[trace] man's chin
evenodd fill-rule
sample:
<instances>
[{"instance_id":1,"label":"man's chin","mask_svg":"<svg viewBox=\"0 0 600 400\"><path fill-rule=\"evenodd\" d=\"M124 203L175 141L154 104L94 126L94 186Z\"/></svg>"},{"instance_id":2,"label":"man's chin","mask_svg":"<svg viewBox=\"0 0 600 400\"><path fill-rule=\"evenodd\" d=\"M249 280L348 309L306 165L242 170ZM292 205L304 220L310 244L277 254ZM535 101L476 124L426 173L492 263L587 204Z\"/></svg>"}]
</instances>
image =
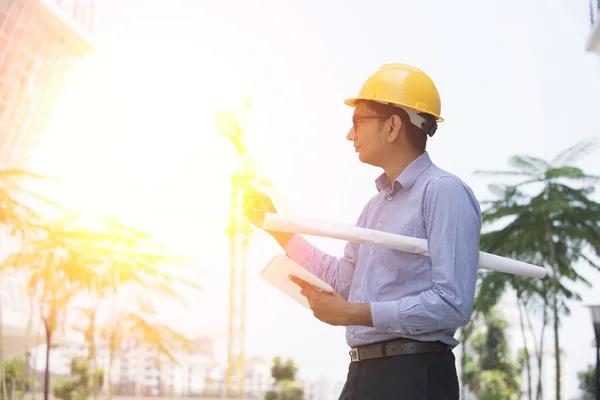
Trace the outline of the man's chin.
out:
<instances>
[{"instance_id":1,"label":"man's chin","mask_svg":"<svg viewBox=\"0 0 600 400\"><path fill-rule=\"evenodd\" d=\"M379 167L379 165L373 158L368 156L363 153L359 153L358 155L359 161L365 164L367 164L375 167Z\"/></svg>"},{"instance_id":2,"label":"man's chin","mask_svg":"<svg viewBox=\"0 0 600 400\"><path fill-rule=\"evenodd\" d=\"M359 152L358 155L359 160L363 163L370 164L372 164L369 161L369 157L363 153Z\"/></svg>"}]
</instances>

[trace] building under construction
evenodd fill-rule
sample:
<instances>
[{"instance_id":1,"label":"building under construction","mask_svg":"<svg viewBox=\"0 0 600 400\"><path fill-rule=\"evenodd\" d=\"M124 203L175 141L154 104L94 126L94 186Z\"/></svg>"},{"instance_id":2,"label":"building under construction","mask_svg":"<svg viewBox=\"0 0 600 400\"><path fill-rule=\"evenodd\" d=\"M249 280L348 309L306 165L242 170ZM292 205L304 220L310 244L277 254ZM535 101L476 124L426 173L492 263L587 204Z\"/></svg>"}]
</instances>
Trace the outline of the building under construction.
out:
<instances>
[{"instance_id":1,"label":"building under construction","mask_svg":"<svg viewBox=\"0 0 600 400\"><path fill-rule=\"evenodd\" d=\"M28 152L37 142L44 129L56 98L64 84L73 58L83 56L95 50L90 39L93 17L93 3L80 1L0 0L0 168L5 169L21 168L25 163ZM14 275L7 275L0 278L0 298L3 352L3 358L8 358L24 352L26 348L39 342L39 337L28 334L27 329L31 313L27 299L22 296L22 283ZM6 230L1 230L2 242L0 249L0 259L4 259L11 250Z\"/></svg>"}]
</instances>

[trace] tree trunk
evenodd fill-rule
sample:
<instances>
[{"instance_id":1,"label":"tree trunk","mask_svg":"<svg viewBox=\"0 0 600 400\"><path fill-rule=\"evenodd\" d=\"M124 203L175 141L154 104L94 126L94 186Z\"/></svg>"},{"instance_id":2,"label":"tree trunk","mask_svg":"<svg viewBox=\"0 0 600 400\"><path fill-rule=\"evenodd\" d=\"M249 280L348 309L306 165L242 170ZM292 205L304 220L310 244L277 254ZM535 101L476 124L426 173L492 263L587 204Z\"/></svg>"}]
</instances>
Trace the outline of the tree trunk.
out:
<instances>
[{"instance_id":1,"label":"tree trunk","mask_svg":"<svg viewBox=\"0 0 600 400\"><path fill-rule=\"evenodd\" d=\"M2 387L2 394L3 398L7 399L7 390L6 375L3 351L3 329L2 331L3 325L3 320L2 309L3 305L0 301L0 377L1 375L0 384Z\"/></svg>"},{"instance_id":2,"label":"tree trunk","mask_svg":"<svg viewBox=\"0 0 600 400\"><path fill-rule=\"evenodd\" d=\"M461 353L461 385L460 392L464 397L465 389L466 371L467 349L467 343L468 339L463 327L461 331L462 352Z\"/></svg>"},{"instance_id":3,"label":"tree trunk","mask_svg":"<svg viewBox=\"0 0 600 400\"><path fill-rule=\"evenodd\" d=\"M538 382L536 398L538 400L542 400L543 398L542 373L543 371L543 359L544 347L545 329L547 325L548 320L547 319L547 312L544 306L543 317L543 323L541 331L540 340L539 354L538 363Z\"/></svg>"},{"instance_id":4,"label":"tree trunk","mask_svg":"<svg viewBox=\"0 0 600 400\"><path fill-rule=\"evenodd\" d=\"M37 347L37 341L35 346L29 346L29 341L31 333L33 329L34 321L33 323L34 317L33 297L30 297L29 300L30 304L29 315L28 323L25 337L24 354L31 354L31 347ZM27 365L29 361L29 355L27 361L24 366L25 370L24 372L25 376L31 376L35 382L35 375L30 374ZM34 400L35 400L35 390L32 390L33 395L32 396ZM26 396L23 394L23 398ZM36 339L38 336L36 334ZM32 369L35 370L35 367ZM33 365L35 366L35 362Z\"/></svg>"},{"instance_id":5,"label":"tree trunk","mask_svg":"<svg viewBox=\"0 0 600 400\"><path fill-rule=\"evenodd\" d=\"M557 283L558 275L558 268L554 245L551 231L549 221L546 220L546 230L547 238L551 260L552 274L551 280L552 286L552 307L553 317L555 364L555 391L556 389L555 398L557 400L561 400L561 369L560 354L559 331L558 299L558 281Z\"/></svg>"},{"instance_id":6,"label":"tree trunk","mask_svg":"<svg viewBox=\"0 0 600 400\"><path fill-rule=\"evenodd\" d=\"M95 342L95 317L96 313L95 310L91 310L89 317L90 321L89 322L90 326L88 328L87 336L88 346L88 358L90 365L92 380L92 395L94 400L97 400L98 396L99 388L99 379L97 358Z\"/></svg>"},{"instance_id":7,"label":"tree trunk","mask_svg":"<svg viewBox=\"0 0 600 400\"><path fill-rule=\"evenodd\" d=\"M111 303L112 316L115 320L111 322L111 330L108 336L109 344L109 354L108 371L105 372L106 379L108 379L107 389L107 393L106 400L112 400L112 381L111 376L112 366L114 359L114 355L116 351L116 347L118 331L119 317L117 316L116 303L116 296L113 291L111 298Z\"/></svg>"},{"instance_id":8,"label":"tree trunk","mask_svg":"<svg viewBox=\"0 0 600 400\"><path fill-rule=\"evenodd\" d=\"M109 354L108 367L105 373L105 379L107 379L107 389L106 400L112 400L112 389L113 391L112 384L111 373L115 350L115 335L111 334L109 338Z\"/></svg>"},{"instance_id":9,"label":"tree trunk","mask_svg":"<svg viewBox=\"0 0 600 400\"><path fill-rule=\"evenodd\" d=\"M45 368L44 391L44 400L48 400L50 391L50 356L52 333L50 329L49 330L48 321L44 318L44 322L46 337L46 351Z\"/></svg>"},{"instance_id":10,"label":"tree trunk","mask_svg":"<svg viewBox=\"0 0 600 400\"><path fill-rule=\"evenodd\" d=\"M106 372L105 379L107 379L107 392L106 396L107 400L111 400L112 398L112 382L110 374L110 372L112 368L113 359L113 355L112 346L109 350L109 352L108 371Z\"/></svg>"},{"instance_id":11,"label":"tree trunk","mask_svg":"<svg viewBox=\"0 0 600 400\"><path fill-rule=\"evenodd\" d=\"M528 399L533 400L532 394L531 379L531 372L530 357L526 338L524 320L523 315L523 311L520 300L517 298L517 302L519 313L520 324L521 332L522 336L525 355L526 371L527 375Z\"/></svg>"},{"instance_id":12,"label":"tree trunk","mask_svg":"<svg viewBox=\"0 0 600 400\"><path fill-rule=\"evenodd\" d=\"M554 345L556 372L555 383L556 381L556 400L561 400L561 367L560 356L559 333L559 325L558 306L557 291L555 287L553 289L553 302L552 306L553 314L554 344ZM554 283L556 280L556 276L553 279Z\"/></svg>"},{"instance_id":13,"label":"tree trunk","mask_svg":"<svg viewBox=\"0 0 600 400\"><path fill-rule=\"evenodd\" d=\"M99 379L98 368L97 364L96 357L92 357L89 361L92 379L92 396L94 400L97 400L98 396L99 388Z\"/></svg>"},{"instance_id":14,"label":"tree trunk","mask_svg":"<svg viewBox=\"0 0 600 400\"><path fill-rule=\"evenodd\" d=\"M37 349L32 352L32 366L30 375L33 382L37 382L37 368L35 365L35 359L37 358L38 354L37 348L39 347L39 329L42 325L33 325L33 311L35 308L34 297L30 295L30 310L32 314L30 316L30 320L34 329L33 330L35 334L35 344L32 348ZM36 400L36 392L35 388L31 388L31 400ZM42 321L40 317L40 319L36 321Z\"/></svg>"}]
</instances>

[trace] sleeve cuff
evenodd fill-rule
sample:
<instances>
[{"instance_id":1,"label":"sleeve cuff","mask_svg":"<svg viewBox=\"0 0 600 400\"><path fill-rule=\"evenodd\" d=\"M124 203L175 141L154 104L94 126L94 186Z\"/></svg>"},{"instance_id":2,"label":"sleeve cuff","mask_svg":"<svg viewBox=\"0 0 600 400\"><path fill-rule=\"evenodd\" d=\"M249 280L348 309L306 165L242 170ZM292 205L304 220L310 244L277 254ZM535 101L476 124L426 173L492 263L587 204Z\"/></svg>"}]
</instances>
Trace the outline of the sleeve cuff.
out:
<instances>
[{"instance_id":1,"label":"sleeve cuff","mask_svg":"<svg viewBox=\"0 0 600 400\"><path fill-rule=\"evenodd\" d=\"M395 312L396 302L391 302L372 302L370 305L373 323L375 330L382 333L394 332L396 330L395 327Z\"/></svg>"},{"instance_id":2,"label":"sleeve cuff","mask_svg":"<svg viewBox=\"0 0 600 400\"><path fill-rule=\"evenodd\" d=\"M295 234L289 241L284 249L287 256L294 261L302 266L306 267L305 265L309 254L314 250L314 246L311 244L299 234Z\"/></svg>"}]
</instances>

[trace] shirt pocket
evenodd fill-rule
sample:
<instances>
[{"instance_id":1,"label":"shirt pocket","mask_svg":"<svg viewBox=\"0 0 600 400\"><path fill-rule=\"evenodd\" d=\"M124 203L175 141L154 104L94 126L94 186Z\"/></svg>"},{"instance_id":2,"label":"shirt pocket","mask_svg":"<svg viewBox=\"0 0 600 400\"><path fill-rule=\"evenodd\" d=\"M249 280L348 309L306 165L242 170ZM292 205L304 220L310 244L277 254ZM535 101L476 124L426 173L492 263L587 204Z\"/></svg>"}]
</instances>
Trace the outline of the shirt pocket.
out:
<instances>
[{"instance_id":1,"label":"shirt pocket","mask_svg":"<svg viewBox=\"0 0 600 400\"><path fill-rule=\"evenodd\" d=\"M422 257L421 255L409 252L402 251L389 248L382 248L380 255L380 263L383 269L391 273L396 274L403 271L407 271L418 260ZM392 227L389 232L395 234L412 237L414 229L413 225L404 223L400 223Z\"/></svg>"}]
</instances>

